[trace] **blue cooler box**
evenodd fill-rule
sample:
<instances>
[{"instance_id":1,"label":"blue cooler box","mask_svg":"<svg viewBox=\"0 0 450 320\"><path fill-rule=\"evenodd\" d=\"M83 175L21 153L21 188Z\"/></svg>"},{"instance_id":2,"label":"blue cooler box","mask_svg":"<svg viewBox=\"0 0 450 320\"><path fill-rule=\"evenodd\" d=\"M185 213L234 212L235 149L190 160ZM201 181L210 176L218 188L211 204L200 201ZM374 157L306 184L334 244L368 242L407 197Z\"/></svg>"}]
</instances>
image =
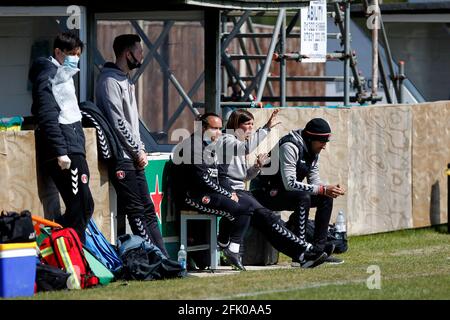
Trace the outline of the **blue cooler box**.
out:
<instances>
[{"instance_id":1,"label":"blue cooler box","mask_svg":"<svg viewBox=\"0 0 450 320\"><path fill-rule=\"evenodd\" d=\"M36 242L32 242L28 243L0 244L0 297L32 296L34 293L34 288L36 272Z\"/></svg>"}]
</instances>

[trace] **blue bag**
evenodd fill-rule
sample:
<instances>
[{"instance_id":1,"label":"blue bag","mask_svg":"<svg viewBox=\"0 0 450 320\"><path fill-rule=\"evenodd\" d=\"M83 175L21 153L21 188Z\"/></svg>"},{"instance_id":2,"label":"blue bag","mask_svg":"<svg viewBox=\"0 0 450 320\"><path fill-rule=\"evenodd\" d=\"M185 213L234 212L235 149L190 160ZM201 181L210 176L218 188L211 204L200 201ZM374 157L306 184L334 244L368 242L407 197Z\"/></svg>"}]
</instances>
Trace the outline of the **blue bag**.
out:
<instances>
[{"instance_id":1,"label":"blue bag","mask_svg":"<svg viewBox=\"0 0 450 320\"><path fill-rule=\"evenodd\" d=\"M96 225L92 217L91 218L86 229L86 240L85 247L101 262L113 273L117 273L122 269L123 264L117 253L115 249L106 239Z\"/></svg>"}]
</instances>

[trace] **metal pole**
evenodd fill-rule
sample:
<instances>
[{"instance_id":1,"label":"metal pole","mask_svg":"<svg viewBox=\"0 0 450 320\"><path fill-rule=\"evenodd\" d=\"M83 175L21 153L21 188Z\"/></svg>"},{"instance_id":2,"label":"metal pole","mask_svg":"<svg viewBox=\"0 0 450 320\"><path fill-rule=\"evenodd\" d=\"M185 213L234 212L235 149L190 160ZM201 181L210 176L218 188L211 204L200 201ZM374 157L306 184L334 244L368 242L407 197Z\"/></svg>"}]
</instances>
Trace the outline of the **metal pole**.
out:
<instances>
[{"instance_id":1,"label":"metal pole","mask_svg":"<svg viewBox=\"0 0 450 320\"><path fill-rule=\"evenodd\" d=\"M404 61L399 61L399 72L398 81L399 89L398 87L399 93L399 103L403 103L404 101L404 89L403 82L405 78L404 63Z\"/></svg>"},{"instance_id":2,"label":"metal pole","mask_svg":"<svg viewBox=\"0 0 450 320\"><path fill-rule=\"evenodd\" d=\"M280 64L280 106L282 107L286 106L286 61L285 59L281 59ZM285 12L283 15L281 28L280 49L280 53L284 55L286 50L286 17Z\"/></svg>"},{"instance_id":3,"label":"metal pole","mask_svg":"<svg viewBox=\"0 0 450 320\"><path fill-rule=\"evenodd\" d=\"M204 20L204 30L205 44L204 51L205 63L204 67L205 71L205 112L215 112L217 115L221 113L220 103L221 87L220 88L221 80L221 53L222 51L220 38L221 26L221 11L217 9L206 9L204 12L205 15ZM185 96L189 99L186 95L182 97L186 100Z\"/></svg>"},{"instance_id":4,"label":"metal pole","mask_svg":"<svg viewBox=\"0 0 450 320\"><path fill-rule=\"evenodd\" d=\"M271 63L274 51L276 45L280 30L283 19L285 16L286 9L282 8L279 13L275 27L273 37L272 37L270 45L268 54L266 60L264 64L263 71L261 75L261 79L258 90L257 94L256 101L260 102L264 91L265 84L267 79L268 73Z\"/></svg>"},{"instance_id":5,"label":"metal pole","mask_svg":"<svg viewBox=\"0 0 450 320\"><path fill-rule=\"evenodd\" d=\"M351 53L350 58L350 64L354 79L353 80L355 86L359 95L362 96L364 93L359 73L357 66L357 62L355 57ZM341 11L339 7L339 3L335 2L334 5L335 20L343 37L345 38L346 31L344 25Z\"/></svg>"},{"instance_id":6,"label":"metal pole","mask_svg":"<svg viewBox=\"0 0 450 320\"><path fill-rule=\"evenodd\" d=\"M350 2L344 3L345 11L345 25L344 29L345 33L344 38L345 42L344 43L345 58L344 63L344 105L347 106L350 104L349 96L350 96L349 80L350 58Z\"/></svg>"},{"instance_id":7,"label":"metal pole","mask_svg":"<svg viewBox=\"0 0 450 320\"><path fill-rule=\"evenodd\" d=\"M382 61L379 51L378 53L378 63L379 67L380 75L381 80L384 87L384 90L386 98L388 104L392 104L392 100L389 88L389 83L387 80Z\"/></svg>"},{"instance_id":8,"label":"metal pole","mask_svg":"<svg viewBox=\"0 0 450 320\"><path fill-rule=\"evenodd\" d=\"M245 42L243 38L238 38L238 39L242 53L244 56L248 56L248 54L246 46L246 40ZM245 59L246 66L249 74L252 76L254 75L254 74L251 63L250 62L248 59ZM234 25L238 24L236 20L233 16L232 20ZM241 26L244 27L244 25ZM242 72L241 73L242 75Z\"/></svg>"},{"instance_id":9,"label":"metal pole","mask_svg":"<svg viewBox=\"0 0 450 320\"><path fill-rule=\"evenodd\" d=\"M375 21L374 25L372 29L372 97L373 97L377 96L378 84L378 27L379 15L378 0L372 0L372 4L376 7L375 8L372 14L373 15L375 16Z\"/></svg>"},{"instance_id":10,"label":"metal pole","mask_svg":"<svg viewBox=\"0 0 450 320\"><path fill-rule=\"evenodd\" d=\"M222 65L222 70L221 74L222 78L222 94L225 98L228 94L228 83L229 81L227 72L223 72L225 71L225 66ZM227 32L227 20L225 15L222 15L221 18L221 22L222 34L226 32Z\"/></svg>"},{"instance_id":11,"label":"metal pole","mask_svg":"<svg viewBox=\"0 0 450 320\"><path fill-rule=\"evenodd\" d=\"M169 89L169 80L167 74L168 73L163 73L163 124L163 128L166 128L167 126L168 121L169 117L169 106L170 102ZM164 39L164 41L161 48L161 54L166 64L170 66L169 35L168 33L167 35ZM167 21L163 23L166 27Z\"/></svg>"},{"instance_id":12,"label":"metal pole","mask_svg":"<svg viewBox=\"0 0 450 320\"><path fill-rule=\"evenodd\" d=\"M255 31L251 17L250 16L247 20L247 23L248 29L253 35L257 35L257 33L255 33ZM251 39L257 54L261 54L262 50L257 40L256 42L256 38L252 37ZM270 95L273 96L274 96L273 88L271 83L269 83L268 87ZM258 68L260 70L262 65L260 64L259 63L256 69L256 72L258 72Z\"/></svg>"}]
</instances>

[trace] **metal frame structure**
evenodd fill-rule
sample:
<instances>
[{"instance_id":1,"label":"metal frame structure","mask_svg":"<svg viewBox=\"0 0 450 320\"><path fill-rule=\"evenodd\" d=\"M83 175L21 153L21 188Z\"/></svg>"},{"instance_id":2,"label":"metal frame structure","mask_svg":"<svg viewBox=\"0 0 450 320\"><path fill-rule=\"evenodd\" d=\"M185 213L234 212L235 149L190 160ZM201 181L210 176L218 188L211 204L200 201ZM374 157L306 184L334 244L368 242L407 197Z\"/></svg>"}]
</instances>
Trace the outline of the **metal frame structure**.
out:
<instances>
[{"instance_id":1,"label":"metal frame structure","mask_svg":"<svg viewBox=\"0 0 450 320\"><path fill-rule=\"evenodd\" d=\"M167 42L167 35L175 22L173 14L169 14L162 31L155 42L151 42L136 20L130 20L133 27L143 40L149 51L139 72L134 75L133 82L137 81L151 60L155 59L159 64L163 73L164 93L168 92L169 82L175 87L182 100L171 116L168 110L168 102L165 98L163 112L163 131L167 133L187 106L194 116L198 114L197 108L203 107L207 110L221 114L223 107L255 107L261 105L261 101L276 102L285 107L287 102L342 102L344 107L356 102L363 103L370 102L375 103L381 99L373 89L370 95L363 90L364 78L360 76L357 64L356 54L351 50L350 11L351 0L328 0L328 15L333 17L340 33L327 33L327 39L340 41L343 51L327 53L327 60L343 62L343 75L329 76L301 76L287 74L286 60L302 61L303 57L298 53L286 53L286 42L293 38L298 39L300 35L292 31L298 23L300 16L299 10L303 3L296 9L279 7L265 10L251 10L215 8L204 8L201 21L205 34L205 70L197 79L188 90L181 85L169 67L168 58L164 53L164 46ZM344 96L287 96L286 85L290 81L339 82L344 84ZM380 16L382 35L388 58L390 77L394 84L397 101L401 101L401 82L405 76L395 74L392 59L383 24ZM256 33L253 18L262 16L276 17L273 33ZM239 85L244 94L238 101L232 101L227 91L227 83L230 78ZM377 62L388 103L392 102L382 61L379 57ZM205 86L205 101L200 102L191 99L204 82ZM242 76L232 62L238 60L244 62L248 73ZM268 75L272 63L280 63L280 75L275 77ZM239 43L240 53L229 53L228 48L231 42L236 39ZM262 52L258 39L271 39L267 52ZM256 54L250 54L245 39L247 38L255 49ZM273 82L279 82L279 95L274 95ZM98 66L103 62L97 51L95 61ZM357 90L355 96L350 95L350 84ZM256 71L250 62L252 60L259 61ZM141 13L139 19L147 19L145 14ZM269 96L263 96L266 86ZM232 24L231 32L227 32L227 27ZM189 16L199 17L199 15L190 13ZM368 0L364 4L368 6ZM288 16L290 20L287 25Z\"/></svg>"}]
</instances>

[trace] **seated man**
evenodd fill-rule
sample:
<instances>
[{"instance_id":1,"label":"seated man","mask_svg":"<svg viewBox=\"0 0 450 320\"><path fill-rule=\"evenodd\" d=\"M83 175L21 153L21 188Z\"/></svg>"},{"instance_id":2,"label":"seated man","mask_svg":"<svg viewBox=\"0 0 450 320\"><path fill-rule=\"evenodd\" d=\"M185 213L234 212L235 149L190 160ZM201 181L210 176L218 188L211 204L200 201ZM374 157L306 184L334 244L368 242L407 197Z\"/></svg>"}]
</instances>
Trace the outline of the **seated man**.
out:
<instances>
[{"instance_id":1,"label":"seated man","mask_svg":"<svg viewBox=\"0 0 450 320\"><path fill-rule=\"evenodd\" d=\"M304 129L294 130L279 140L279 160L280 168L277 174L270 176L260 176L252 182L251 190L254 196L263 206L275 211L288 210L294 210L289 219L286 226L296 234L300 239L305 240L306 225L311 207L317 207L315 218L315 228L312 244L315 250L327 253L327 262L334 263L342 263L343 261L330 255L334 252L334 245L327 243L327 234L334 198L345 194L345 190L338 185L323 185L320 178L318 161L320 152L324 149L331 135L331 129L327 121L321 118L314 118L306 124ZM307 183L301 182L307 177Z\"/></svg>"},{"instance_id":2,"label":"seated man","mask_svg":"<svg viewBox=\"0 0 450 320\"><path fill-rule=\"evenodd\" d=\"M239 270L245 270L239 255L240 245L250 222L250 216L251 212L247 206L239 204L236 194L229 185L219 184L218 173L218 165L215 144L221 134L222 120L217 114L207 113L198 118L201 122L201 130L198 130L175 147L173 155L173 161L175 165L173 175L176 180L172 182L176 198L201 213L212 214L222 217L219 226L219 230L230 235L230 242L223 252L228 263ZM226 219L231 223L223 223ZM223 228L230 228L225 232Z\"/></svg>"}]
</instances>

